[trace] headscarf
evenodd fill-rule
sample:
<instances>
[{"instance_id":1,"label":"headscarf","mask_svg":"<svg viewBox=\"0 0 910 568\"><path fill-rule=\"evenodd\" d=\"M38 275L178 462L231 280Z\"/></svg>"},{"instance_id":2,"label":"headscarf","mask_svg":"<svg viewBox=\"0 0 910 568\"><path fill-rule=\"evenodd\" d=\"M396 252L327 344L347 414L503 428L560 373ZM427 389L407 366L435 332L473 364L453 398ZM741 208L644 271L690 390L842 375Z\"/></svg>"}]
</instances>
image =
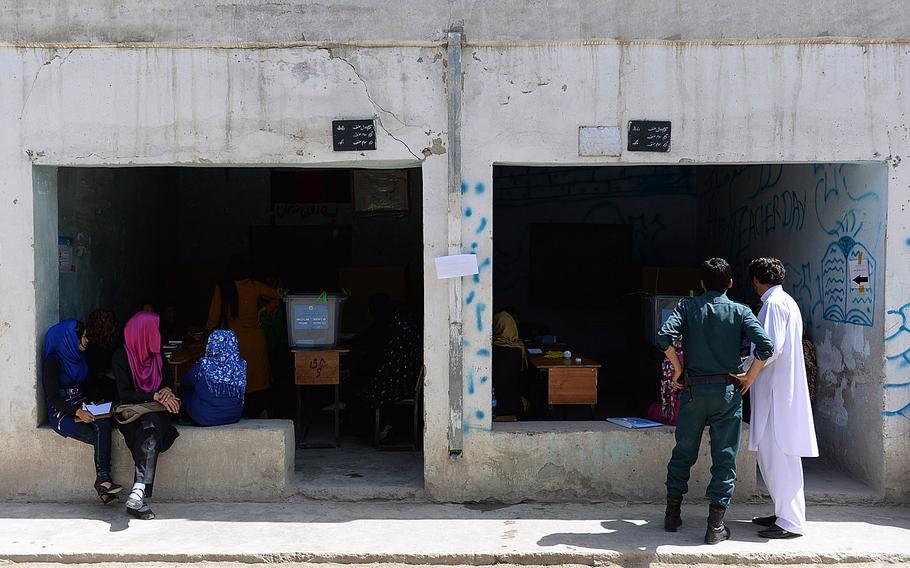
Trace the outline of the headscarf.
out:
<instances>
[{"instance_id":1,"label":"headscarf","mask_svg":"<svg viewBox=\"0 0 910 568\"><path fill-rule=\"evenodd\" d=\"M90 313L87 321L86 332L92 344L97 345L106 350L112 351L114 347L115 317L113 310L103 308L99 308L94 310Z\"/></svg>"},{"instance_id":2,"label":"headscarf","mask_svg":"<svg viewBox=\"0 0 910 568\"><path fill-rule=\"evenodd\" d=\"M243 399L246 386L246 379L247 363L244 359L240 358L237 339L234 332L226 330L216 330L209 337L204 358L200 358L200 366L207 385L215 397Z\"/></svg>"},{"instance_id":3,"label":"headscarf","mask_svg":"<svg viewBox=\"0 0 910 568\"><path fill-rule=\"evenodd\" d=\"M157 392L162 382L161 336L159 330L159 317L156 313L144 312L139 312L128 321L124 330L125 348L133 378L133 382L136 389L143 392L152 393Z\"/></svg>"},{"instance_id":4,"label":"headscarf","mask_svg":"<svg viewBox=\"0 0 910 568\"><path fill-rule=\"evenodd\" d=\"M69 319L60 322L49 329L46 334L43 357L46 359L52 356L58 360L64 375L76 383L81 383L88 374L88 363L83 353L78 350L80 341L76 331L78 321L74 319ZM68 386L64 381L62 386Z\"/></svg>"},{"instance_id":5,"label":"headscarf","mask_svg":"<svg viewBox=\"0 0 910 568\"><path fill-rule=\"evenodd\" d=\"M522 368L524 369L527 364L527 358L524 344L519 341L519 337L517 325L514 319L508 312L503 311L494 315L493 320L493 333L492 342L494 346L521 349L522 355Z\"/></svg>"}]
</instances>

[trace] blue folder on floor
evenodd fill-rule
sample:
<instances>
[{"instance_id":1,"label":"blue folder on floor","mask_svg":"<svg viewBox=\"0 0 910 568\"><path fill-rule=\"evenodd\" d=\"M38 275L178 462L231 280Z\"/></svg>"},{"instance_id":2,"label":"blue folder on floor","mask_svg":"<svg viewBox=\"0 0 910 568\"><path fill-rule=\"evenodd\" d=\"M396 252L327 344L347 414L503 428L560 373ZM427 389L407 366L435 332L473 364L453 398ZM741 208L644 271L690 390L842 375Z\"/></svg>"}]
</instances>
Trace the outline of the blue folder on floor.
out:
<instances>
[{"instance_id":1,"label":"blue folder on floor","mask_svg":"<svg viewBox=\"0 0 910 568\"><path fill-rule=\"evenodd\" d=\"M607 418L607 421L627 428L637 429L655 427L663 426L664 424L645 419L632 417L624 417L620 418Z\"/></svg>"}]
</instances>

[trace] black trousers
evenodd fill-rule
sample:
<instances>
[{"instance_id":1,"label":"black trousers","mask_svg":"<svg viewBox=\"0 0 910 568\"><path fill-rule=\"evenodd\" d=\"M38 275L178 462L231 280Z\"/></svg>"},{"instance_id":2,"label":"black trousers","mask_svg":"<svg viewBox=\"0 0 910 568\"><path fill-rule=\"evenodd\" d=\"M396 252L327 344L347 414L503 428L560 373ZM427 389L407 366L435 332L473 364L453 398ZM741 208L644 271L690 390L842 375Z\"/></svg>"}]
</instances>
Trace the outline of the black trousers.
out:
<instances>
[{"instance_id":1,"label":"black trousers","mask_svg":"<svg viewBox=\"0 0 910 568\"><path fill-rule=\"evenodd\" d=\"M145 493L146 497L152 497L153 486L158 457L160 449L157 432L154 428L147 428L142 430L139 435L140 441L132 452L135 466L134 483L145 483Z\"/></svg>"}]
</instances>

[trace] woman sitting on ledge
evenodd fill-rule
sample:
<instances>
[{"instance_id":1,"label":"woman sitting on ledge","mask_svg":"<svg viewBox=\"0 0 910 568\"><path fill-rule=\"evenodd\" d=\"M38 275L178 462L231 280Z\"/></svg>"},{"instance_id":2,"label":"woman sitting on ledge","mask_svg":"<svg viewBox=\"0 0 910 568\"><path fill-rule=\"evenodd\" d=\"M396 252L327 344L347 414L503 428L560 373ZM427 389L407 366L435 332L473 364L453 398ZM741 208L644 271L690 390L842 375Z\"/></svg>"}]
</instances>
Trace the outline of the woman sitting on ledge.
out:
<instances>
[{"instance_id":1,"label":"woman sitting on ledge","mask_svg":"<svg viewBox=\"0 0 910 568\"><path fill-rule=\"evenodd\" d=\"M240 419L243 408L247 363L239 354L237 338L234 332L226 330L216 330L209 336L205 356L182 378L180 387L184 408L193 422L200 426L211 426L232 424Z\"/></svg>"},{"instance_id":2,"label":"woman sitting on ledge","mask_svg":"<svg viewBox=\"0 0 910 568\"><path fill-rule=\"evenodd\" d=\"M180 400L172 391L169 376L165 376L160 353L161 345L158 314L140 311L127 322L124 332L125 344L117 350L113 356L112 365L120 403L146 403L155 401L164 406L165 411L150 412L127 424L120 424L119 428L132 455L135 466L134 484L126 504L127 512L137 518L147 520L156 517L145 500L151 498L158 455L169 449L179 434L173 424L173 418L180 410Z\"/></svg>"},{"instance_id":3,"label":"woman sitting on ledge","mask_svg":"<svg viewBox=\"0 0 910 568\"><path fill-rule=\"evenodd\" d=\"M70 319L51 327L46 334L43 356L44 360L42 380L51 427L59 434L94 446L94 459L96 474L95 489L101 501L106 504L116 499L116 494L123 488L114 483L111 478L111 440L112 426L110 418L97 418L82 405L89 400L87 378L88 364L84 354L88 342L85 327L81 322Z\"/></svg>"}]
</instances>

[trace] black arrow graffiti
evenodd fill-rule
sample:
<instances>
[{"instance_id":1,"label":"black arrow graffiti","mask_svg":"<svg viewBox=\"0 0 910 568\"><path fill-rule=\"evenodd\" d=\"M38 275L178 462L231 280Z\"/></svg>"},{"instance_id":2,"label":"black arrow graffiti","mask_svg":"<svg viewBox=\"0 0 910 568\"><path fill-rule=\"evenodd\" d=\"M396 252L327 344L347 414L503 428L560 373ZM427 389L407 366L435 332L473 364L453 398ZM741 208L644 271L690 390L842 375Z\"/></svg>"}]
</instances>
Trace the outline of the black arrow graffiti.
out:
<instances>
[{"instance_id":1,"label":"black arrow graffiti","mask_svg":"<svg viewBox=\"0 0 910 568\"><path fill-rule=\"evenodd\" d=\"M869 278L865 276L858 276L853 279L853 281L857 284L867 283L869 280Z\"/></svg>"}]
</instances>

